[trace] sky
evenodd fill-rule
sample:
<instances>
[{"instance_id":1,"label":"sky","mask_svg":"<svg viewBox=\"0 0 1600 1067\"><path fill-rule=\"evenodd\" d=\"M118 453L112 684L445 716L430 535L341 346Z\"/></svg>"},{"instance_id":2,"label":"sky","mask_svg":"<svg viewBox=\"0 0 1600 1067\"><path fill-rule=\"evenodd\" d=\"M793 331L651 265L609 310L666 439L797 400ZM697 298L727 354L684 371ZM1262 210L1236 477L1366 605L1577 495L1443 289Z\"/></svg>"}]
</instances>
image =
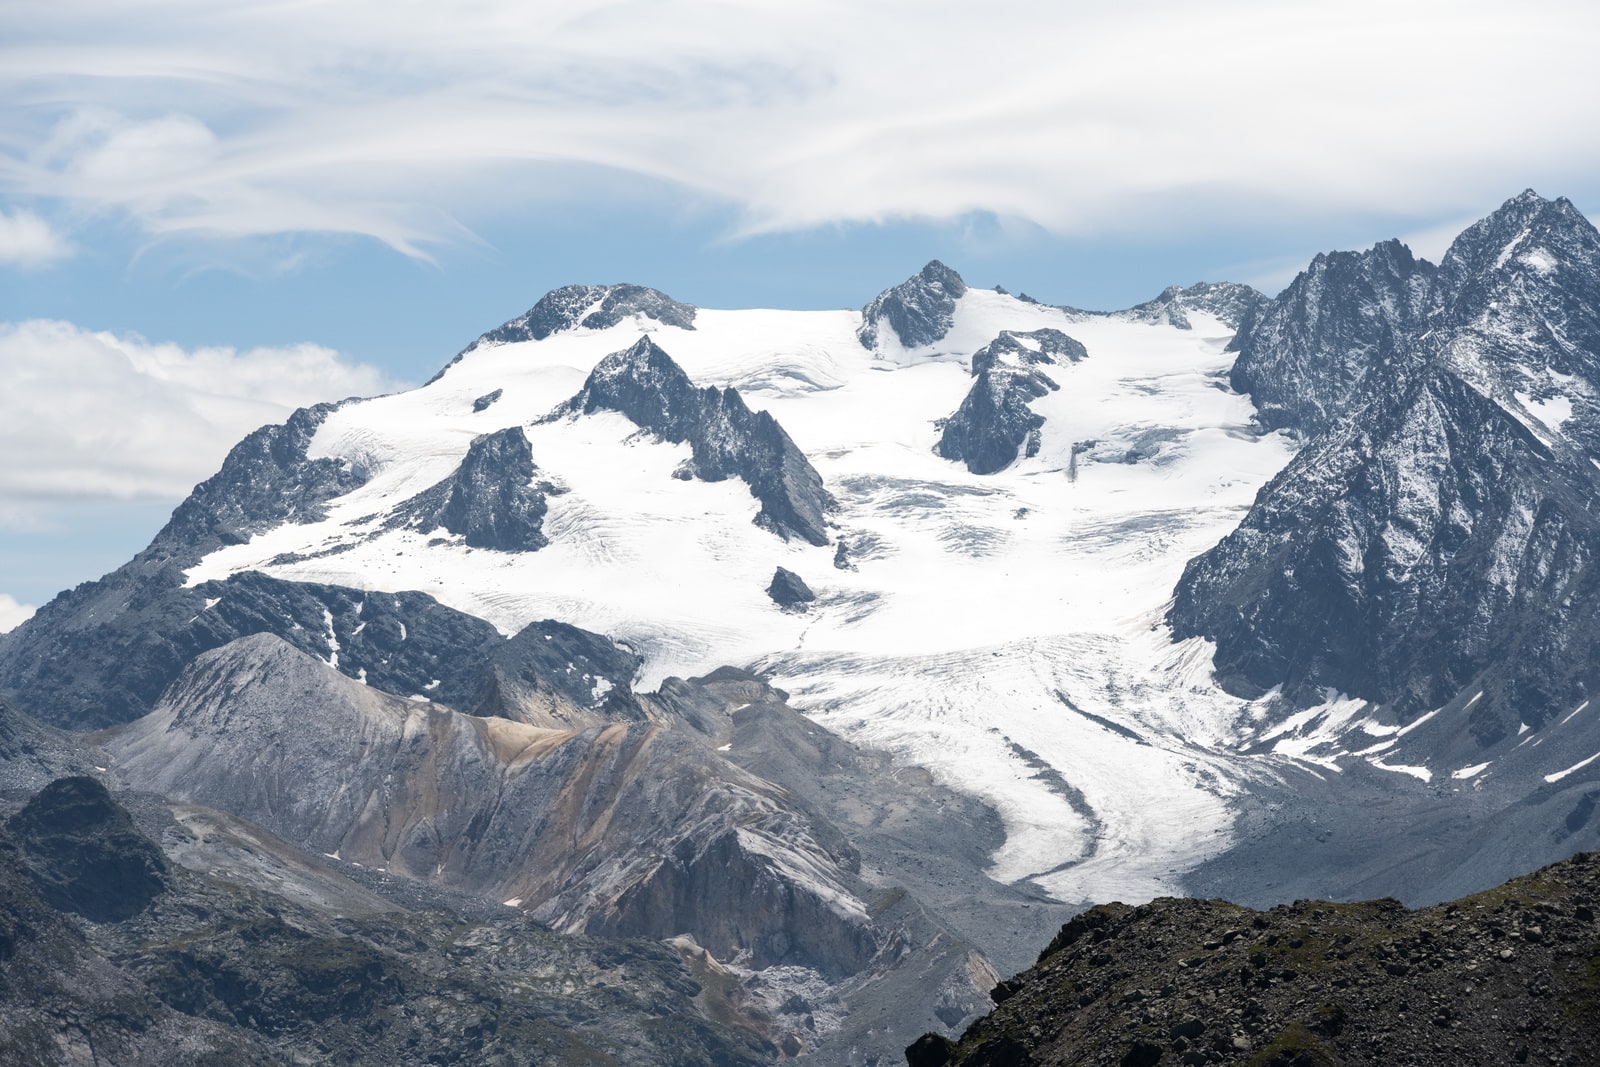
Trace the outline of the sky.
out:
<instances>
[{"instance_id":1,"label":"sky","mask_svg":"<svg viewBox=\"0 0 1600 1067\"><path fill-rule=\"evenodd\" d=\"M242 434L305 403L417 385L470 341L562 284L633 281L704 307L854 308L937 257L977 284L1086 308L1128 307L1172 284L1235 279L1275 293L1316 253L1399 237L1436 260L1457 231L1528 186L1600 214L1599 10L1585 3L1359 0L1335 4L1128 2L813 1L273 0L8 0L0 9L0 495L0 631L66 588L126 561Z\"/></svg>"}]
</instances>

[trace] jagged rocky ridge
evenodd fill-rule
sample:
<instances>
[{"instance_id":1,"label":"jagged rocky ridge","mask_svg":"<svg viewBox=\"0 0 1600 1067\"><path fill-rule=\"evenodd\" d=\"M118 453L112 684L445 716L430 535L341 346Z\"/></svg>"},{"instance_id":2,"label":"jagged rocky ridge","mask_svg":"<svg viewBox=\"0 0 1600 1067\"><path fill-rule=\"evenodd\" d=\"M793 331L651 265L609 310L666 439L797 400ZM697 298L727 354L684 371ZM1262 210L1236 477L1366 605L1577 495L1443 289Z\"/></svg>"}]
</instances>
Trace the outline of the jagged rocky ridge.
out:
<instances>
[{"instance_id":1,"label":"jagged rocky ridge","mask_svg":"<svg viewBox=\"0 0 1600 1067\"><path fill-rule=\"evenodd\" d=\"M1600 1014L1596 969L1600 954L1600 863L1593 854L1581 854L1528 876L1454 902L1411 912L1390 899L1354 904L1302 901L1259 912L1220 901L1160 899L1136 908L1114 903L1095 907L1067 923L1030 969L996 987L997 1009L952 1042L930 1034L906 1050L910 1067L1089 1065L1234 1064L1252 1067L1331 1067L1337 1065L1543 1063L1585 1065L1600 1063L1592 1035Z\"/></svg>"},{"instance_id":2,"label":"jagged rocky ridge","mask_svg":"<svg viewBox=\"0 0 1600 1067\"><path fill-rule=\"evenodd\" d=\"M459 467L447 478L397 508L388 522L391 527L412 527L426 534L440 528L461 537L467 546L510 552L534 551L549 544L542 530L549 495L561 491L547 481L536 482L539 471L531 456L531 447L521 426L512 426L474 439Z\"/></svg>"},{"instance_id":3,"label":"jagged rocky ridge","mask_svg":"<svg viewBox=\"0 0 1600 1067\"><path fill-rule=\"evenodd\" d=\"M294 849L265 832L204 809L125 796L139 805L135 818L94 779L61 779L27 800L0 833L0 1058L9 1063L47 1065L136 1064L223 1065L435 1062L593 1064L766 1064L777 1054L759 1019L693 977L680 951L651 942L556 936L514 910L441 894Z\"/></svg>"},{"instance_id":4,"label":"jagged rocky ridge","mask_svg":"<svg viewBox=\"0 0 1600 1067\"><path fill-rule=\"evenodd\" d=\"M1271 302L1271 298L1250 286L1231 282L1199 282L1189 286L1169 286L1153 299L1116 313L1120 317L1135 321L1171 325L1181 329L1192 329L1189 311L1209 314L1235 329L1245 328Z\"/></svg>"},{"instance_id":5,"label":"jagged rocky ridge","mask_svg":"<svg viewBox=\"0 0 1600 1067\"><path fill-rule=\"evenodd\" d=\"M632 284L570 285L550 291L525 313L483 334L439 371L430 382L438 380L467 354L484 346L545 339L555 333L579 328L597 330L614 326L630 318L645 319L685 330L693 330L698 307L675 300L658 290Z\"/></svg>"},{"instance_id":6,"label":"jagged rocky ridge","mask_svg":"<svg viewBox=\"0 0 1600 1067\"><path fill-rule=\"evenodd\" d=\"M878 348L883 330L887 326L902 347L909 349L930 345L942 340L953 324L956 303L968 290L958 273L934 259L908 280L882 292L862 309L862 322L857 332L861 345L870 350Z\"/></svg>"},{"instance_id":7,"label":"jagged rocky ridge","mask_svg":"<svg viewBox=\"0 0 1600 1067\"><path fill-rule=\"evenodd\" d=\"M692 461L680 474L717 482L735 476L745 481L761 506L755 522L786 539L794 537L815 545L827 545L826 514L833 504L817 472L784 430L767 411L751 412L735 388L697 387L665 351L646 335L627 350L606 356L595 367L579 393L549 417L569 417L604 410L617 411L641 427L669 441L691 445Z\"/></svg>"},{"instance_id":8,"label":"jagged rocky ridge","mask_svg":"<svg viewBox=\"0 0 1600 1067\"><path fill-rule=\"evenodd\" d=\"M1389 269L1410 259L1387 245L1332 270L1327 259L1283 294L1261 322L1337 324L1322 331L1283 329L1273 371L1309 397L1346 398L1347 410L1319 401L1301 426L1313 431L1327 415L1336 420L1264 489L1237 531L1187 567L1169 616L1177 636L1203 635L1216 641L1218 675L1237 689L1261 691L1281 684L1293 701L1314 702L1332 690L1391 706L1403 721L1434 708L1460 715L1484 760L1528 726L1537 727L1578 708L1600 682L1596 675L1600 480L1590 439L1600 362L1600 235L1568 202L1542 200L1530 191L1458 237L1438 271ZM1426 315L1383 319L1374 309L1396 310L1416 279L1430 276ZM1371 331L1358 337L1346 320L1351 307ZM1343 359L1323 350L1341 336Z\"/></svg>"},{"instance_id":9,"label":"jagged rocky ridge","mask_svg":"<svg viewBox=\"0 0 1600 1067\"><path fill-rule=\"evenodd\" d=\"M1420 363L1420 335L1427 330L1436 266L1415 256L1398 240L1389 240L1363 253L1339 252L1318 255L1277 298L1260 306L1241 326L1232 345L1240 351L1229 378L1234 389L1251 395L1262 423L1269 428L1289 428L1311 436L1326 429L1365 399L1370 376L1379 390L1401 389Z\"/></svg>"},{"instance_id":10,"label":"jagged rocky ridge","mask_svg":"<svg viewBox=\"0 0 1600 1067\"><path fill-rule=\"evenodd\" d=\"M1083 345L1060 331L1048 328L1029 332L1002 331L997 338L974 354L971 363L975 383L956 412L944 421L935 451L944 458L963 462L973 474L990 474L1005 468L1023 454L1032 457L1039 449L1038 433L1045 419L1028 408L1031 401L1059 388L1057 383L1038 367L1077 362L1088 355Z\"/></svg>"},{"instance_id":11,"label":"jagged rocky ridge","mask_svg":"<svg viewBox=\"0 0 1600 1067\"><path fill-rule=\"evenodd\" d=\"M144 716L192 658L250 634L269 633L375 687L404 696L418 696L462 708L546 725L641 717L630 688L637 661L600 636L550 621L535 623L508 640L489 623L414 592L378 593L325 584L290 582L252 571L186 588L181 571L170 563L140 574L151 551L118 571L60 596L20 629L0 652L0 667L17 699L48 724L90 730Z\"/></svg>"}]
</instances>

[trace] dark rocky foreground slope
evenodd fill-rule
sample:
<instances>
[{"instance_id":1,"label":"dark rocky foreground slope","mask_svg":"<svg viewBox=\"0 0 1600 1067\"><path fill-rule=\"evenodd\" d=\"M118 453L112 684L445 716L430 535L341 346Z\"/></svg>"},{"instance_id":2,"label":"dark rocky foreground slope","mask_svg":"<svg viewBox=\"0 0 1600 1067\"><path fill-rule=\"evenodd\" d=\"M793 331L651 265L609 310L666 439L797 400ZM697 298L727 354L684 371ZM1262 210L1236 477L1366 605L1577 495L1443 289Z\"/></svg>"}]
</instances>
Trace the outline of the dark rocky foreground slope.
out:
<instances>
[{"instance_id":1,"label":"dark rocky foreground slope","mask_svg":"<svg viewBox=\"0 0 1600 1067\"><path fill-rule=\"evenodd\" d=\"M1135 908L1119 904L1099 905L1066 924L1032 968L996 988L997 1009L953 1042L930 1034L906 1051L912 1067L1042 1067L1046 1065L1312 1067L1409 1064L1418 1067L1530 1063L1584 1066L1600 1063L1595 1027L1600 1024L1600 857L1584 853L1486 892L1413 912L1390 900L1351 904L1302 901L1260 912L1219 901L1163 899Z\"/></svg>"},{"instance_id":2,"label":"dark rocky foreground slope","mask_svg":"<svg viewBox=\"0 0 1600 1067\"><path fill-rule=\"evenodd\" d=\"M8 818L0 842L0 1062L22 1065L515 1064L752 1064L769 1062L777 1052L754 1022L711 986L695 979L680 952L653 942L556 936L515 911L440 894L296 851L270 835L202 809L136 798L136 820L93 778L58 779Z\"/></svg>"}]
</instances>

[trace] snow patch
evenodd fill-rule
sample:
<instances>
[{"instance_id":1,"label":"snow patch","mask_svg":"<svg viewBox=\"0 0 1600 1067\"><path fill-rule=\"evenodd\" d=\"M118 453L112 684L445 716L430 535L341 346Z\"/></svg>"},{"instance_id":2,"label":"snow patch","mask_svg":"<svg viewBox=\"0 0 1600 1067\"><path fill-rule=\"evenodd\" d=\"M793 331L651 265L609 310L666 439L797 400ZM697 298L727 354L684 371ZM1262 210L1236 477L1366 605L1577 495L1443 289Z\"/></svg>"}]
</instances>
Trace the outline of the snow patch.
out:
<instances>
[{"instance_id":1,"label":"snow patch","mask_svg":"<svg viewBox=\"0 0 1600 1067\"><path fill-rule=\"evenodd\" d=\"M1586 767L1600 759L1600 753L1597 753L1559 772L1544 776L1544 781L1553 784Z\"/></svg>"},{"instance_id":2,"label":"snow patch","mask_svg":"<svg viewBox=\"0 0 1600 1067\"><path fill-rule=\"evenodd\" d=\"M1452 772L1452 778L1456 780L1467 780L1476 777L1491 766L1492 761L1463 768Z\"/></svg>"}]
</instances>

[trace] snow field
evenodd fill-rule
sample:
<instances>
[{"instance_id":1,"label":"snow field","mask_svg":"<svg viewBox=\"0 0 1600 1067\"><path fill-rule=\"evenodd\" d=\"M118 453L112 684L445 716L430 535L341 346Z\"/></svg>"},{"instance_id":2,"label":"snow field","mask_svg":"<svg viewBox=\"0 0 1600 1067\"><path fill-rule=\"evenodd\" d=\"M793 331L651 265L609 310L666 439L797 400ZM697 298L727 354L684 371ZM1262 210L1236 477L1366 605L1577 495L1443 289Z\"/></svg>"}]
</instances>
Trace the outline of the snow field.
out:
<instances>
[{"instance_id":1,"label":"snow field","mask_svg":"<svg viewBox=\"0 0 1600 1067\"><path fill-rule=\"evenodd\" d=\"M1063 899L1144 899L1178 889L1177 875L1228 845L1231 799L1257 769L1235 751L1250 707L1211 686L1204 642L1173 643L1159 620L1185 562L1232 530L1258 490L1293 454L1286 438L1252 433L1250 401L1226 390L1228 328L1200 314L1192 331L1099 317L1082 320L990 291L969 291L945 341L906 352L886 329L884 352L860 347L857 312L701 311L691 332L646 321L473 350L429 387L342 407L318 431L312 455L342 457L370 474L367 484L334 502L325 521L279 528L212 554L188 575L196 583L246 569L377 590L420 590L509 632L550 617L618 638L645 657L641 688L729 663L759 665L810 715L854 739L894 751L997 807L1008 831L991 873L1005 882L1028 878ZM753 525L758 505L741 480L708 483L671 477L690 449L651 439L618 414L538 421L577 391L594 363L632 343L643 329L700 385L736 385L752 408L768 408L811 460L840 504L833 518L854 569L835 569L832 549L785 542ZM521 424L542 477L567 491L549 498L545 550L517 555L470 549L442 532L382 529L387 512L451 473L475 435ZM954 412L972 383L965 361L999 332L1048 326L1081 340L1090 355L1078 364L1041 367L1061 388L1032 405L1046 419L1039 454L982 478L934 454L938 420ZM783 613L764 594L777 565L797 572L820 597L809 613ZM472 401L498 388L502 398L475 414Z\"/></svg>"}]
</instances>

